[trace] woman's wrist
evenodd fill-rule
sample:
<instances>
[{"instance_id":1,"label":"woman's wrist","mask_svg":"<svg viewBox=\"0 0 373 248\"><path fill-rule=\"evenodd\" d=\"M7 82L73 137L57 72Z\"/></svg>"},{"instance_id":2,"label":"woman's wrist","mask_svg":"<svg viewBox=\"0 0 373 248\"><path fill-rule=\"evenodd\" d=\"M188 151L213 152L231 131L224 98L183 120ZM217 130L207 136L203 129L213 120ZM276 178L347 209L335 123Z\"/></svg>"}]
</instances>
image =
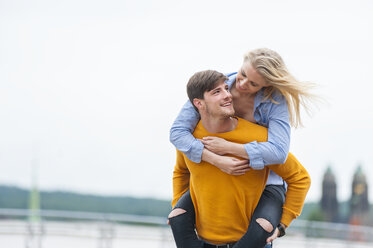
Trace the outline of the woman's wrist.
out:
<instances>
[{"instance_id":1,"label":"woman's wrist","mask_svg":"<svg viewBox=\"0 0 373 248\"><path fill-rule=\"evenodd\" d=\"M244 144L235 143L231 142L228 142L227 147L228 152L227 153L234 155L241 158L248 159L249 159L249 157L245 149Z\"/></svg>"},{"instance_id":2,"label":"woman's wrist","mask_svg":"<svg viewBox=\"0 0 373 248\"><path fill-rule=\"evenodd\" d=\"M235 155L235 143L228 141L226 141L225 148L226 154L230 154Z\"/></svg>"},{"instance_id":3,"label":"woman's wrist","mask_svg":"<svg viewBox=\"0 0 373 248\"><path fill-rule=\"evenodd\" d=\"M212 152L205 148L204 148L202 152L202 160L211 164L218 167L217 164L218 159L216 154Z\"/></svg>"}]
</instances>

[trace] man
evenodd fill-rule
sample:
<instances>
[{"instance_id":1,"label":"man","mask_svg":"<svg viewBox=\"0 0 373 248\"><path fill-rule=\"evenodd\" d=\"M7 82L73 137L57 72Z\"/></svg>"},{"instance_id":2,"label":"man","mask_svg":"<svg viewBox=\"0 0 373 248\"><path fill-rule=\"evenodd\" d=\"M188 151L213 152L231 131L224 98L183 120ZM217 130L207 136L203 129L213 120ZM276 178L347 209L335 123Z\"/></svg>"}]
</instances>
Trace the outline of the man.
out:
<instances>
[{"instance_id":1,"label":"man","mask_svg":"<svg viewBox=\"0 0 373 248\"><path fill-rule=\"evenodd\" d=\"M206 248L212 245L234 244L245 234L252 215L265 186L270 169L283 178L288 184L287 198L281 222L287 226L301 211L305 197L310 185L310 179L308 173L290 153L285 166L271 165L262 170L252 170L241 176L234 176L224 173L214 166L205 162L198 164L191 161L181 152L177 150L177 161L175 167L173 179L173 186L174 190L172 203L173 207L182 195L189 189L195 210L196 218L196 229L200 238L204 243ZM245 143L255 140L259 142L267 140L267 129L263 127L233 116L234 111L232 104L232 98L225 83L226 77L222 74L215 71L204 71L195 74L189 81L187 88L189 99L200 114L201 119L193 134L196 138L202 138L206 136L217 136L238 143Z\"/></svg>"}]
</instances>

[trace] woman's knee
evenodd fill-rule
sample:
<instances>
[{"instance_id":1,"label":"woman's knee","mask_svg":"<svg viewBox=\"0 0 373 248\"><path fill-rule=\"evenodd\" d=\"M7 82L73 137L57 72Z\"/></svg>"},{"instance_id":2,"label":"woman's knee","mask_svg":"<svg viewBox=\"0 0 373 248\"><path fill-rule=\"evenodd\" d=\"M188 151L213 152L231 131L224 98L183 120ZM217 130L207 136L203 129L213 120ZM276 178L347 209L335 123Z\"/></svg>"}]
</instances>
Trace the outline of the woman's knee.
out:
<instances>
[{"instance_id":1,"label":"woman's knee","mask_svg":"<svg viewBox=\"0 0 373 248\"><path fill-rule=\"evenodd\" d=\"M263 230L269 233L271 233L272 232L274 228L272 224L266 219L262 218L257 218L256 221Z\"/></svg>"},{"instance_id":2,"label":"woman's knee","mask_svg":"<svg viewBox=\"0 0 373 248\"><path fill-rule=\"evenodd\" d=\"M169 219L180 215L183 214L185 214L187 211L181 208L176 208L172 210L168 216Z\"/></svg>"}]
</instances>

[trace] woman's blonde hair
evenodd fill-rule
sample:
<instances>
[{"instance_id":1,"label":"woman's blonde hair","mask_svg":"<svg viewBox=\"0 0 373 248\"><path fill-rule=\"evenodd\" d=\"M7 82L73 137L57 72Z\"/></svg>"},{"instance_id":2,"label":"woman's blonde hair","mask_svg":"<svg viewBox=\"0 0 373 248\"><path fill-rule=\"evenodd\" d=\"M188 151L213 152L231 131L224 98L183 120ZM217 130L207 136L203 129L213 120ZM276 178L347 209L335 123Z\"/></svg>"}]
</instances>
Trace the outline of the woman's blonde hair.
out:
<instances>
[{"instance_id":1,"label":"woman's blonde hair","mask_svg":"<svg viewBox=\"0 0 373 248\"><path fill-rule=\"evenodd\" d=\"M244 62L249 62L258 73L265 78L265 79L270 86L266 87L264 91L264 100L269 99L274 103L279 104L272 97L273 93L276 91L280 92L285 98L287 102L289 111L290 123L293 127L303 126L300 115L300 106L302 105L309 114L309 101L316 96L309 92L316 85L309 83L301 82L294 78L290 73L285 65L284 61L278 53L272 50L265 48L261 48L250 51L244 55Z\"/></svg>"}]
</instances>

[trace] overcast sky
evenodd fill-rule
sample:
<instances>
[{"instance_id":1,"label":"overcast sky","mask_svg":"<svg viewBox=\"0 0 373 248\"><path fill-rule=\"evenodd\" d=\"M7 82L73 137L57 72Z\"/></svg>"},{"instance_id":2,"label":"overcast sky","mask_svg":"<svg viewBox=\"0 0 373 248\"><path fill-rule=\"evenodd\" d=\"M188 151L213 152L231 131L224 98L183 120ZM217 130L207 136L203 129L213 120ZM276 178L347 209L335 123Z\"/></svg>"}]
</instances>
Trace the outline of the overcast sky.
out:
<instances>
[{"instance_id":1,"label":"overcast sky","mask_svg":"<svg viewBox=\"0 0 373 248\"><path fill-rule=\"evenodd\" d=\"M243 54L249 49L268 47L280 53L291 71L298 79L319 84L317 91L329 103L320 105L311 117L304 116L305 128L292 130L291 150L308 170L312 178L312 184L307 201L319 201L322 176L329 164L336 175L339 200L347 200L351 193L352 175L360 163L368 178L370 200L373 201L373 157L372 144L373 136L372 67L373 49L372 24L373 2L368 0L340 1L275 1L171 1L72 0L58 1L44 0L12 1L0 0L0 169L0 183L28 187L31 183L31 160L38 166L38 186L45 190L61 189L89 193L124 195L172 199L172 172L175 161L175 151L168 139L170 126L186 99L185 84L194 72L207 69L214 69L224 72L236 71L240 67Z\"/></svg>"}]
</instances>

